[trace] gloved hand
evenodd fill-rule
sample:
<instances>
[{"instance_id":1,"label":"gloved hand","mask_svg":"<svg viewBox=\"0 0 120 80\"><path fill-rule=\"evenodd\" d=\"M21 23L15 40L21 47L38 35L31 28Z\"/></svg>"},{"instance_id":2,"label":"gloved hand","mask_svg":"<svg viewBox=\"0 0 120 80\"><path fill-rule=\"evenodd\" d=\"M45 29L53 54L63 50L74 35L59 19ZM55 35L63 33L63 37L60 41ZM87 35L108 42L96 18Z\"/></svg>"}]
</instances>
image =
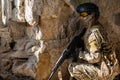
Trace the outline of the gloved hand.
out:
<instances>
[{"instance_id":1,"label":"gloved hand","mask_svg":"<svg viewBox=\"0 0 120 80\"><path fill-rule=\"evenodd\" d=\"M83 54L87 53L84 51L80 51L79 54L79 58L82 59L83 58Z\"/></svg>"},{"instance_id":2,"label":"gloved hand","mask_svg":"<svg viewBox=\"0 0 120 80\"><path fill-rule=\"evenodd\" d=\"M77 50L72 53L73 61L74 62L76 62L79 56L79 51Z\"/></svg>"}]
</instances>

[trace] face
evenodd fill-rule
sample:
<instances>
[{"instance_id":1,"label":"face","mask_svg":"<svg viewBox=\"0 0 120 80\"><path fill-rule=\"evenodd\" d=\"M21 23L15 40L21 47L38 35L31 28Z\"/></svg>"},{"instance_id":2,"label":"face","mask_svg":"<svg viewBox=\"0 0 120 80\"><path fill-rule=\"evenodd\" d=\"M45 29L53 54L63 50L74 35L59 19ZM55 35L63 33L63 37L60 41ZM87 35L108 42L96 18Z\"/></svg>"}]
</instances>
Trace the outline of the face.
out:
<instances>
[{"instance_id":1,"label":"face","mask_svg":"<svg viewBox=\"0 0 120 80\"><path fill-rule=\"evenodd\" d=\"M89 24L90 22L90 24L94 23L94 17L95 19L94 13L88 15L88 14L84 12L85 13L81 13L80 16L80 21L85 24Z\"/></svg>"}]
</instances>

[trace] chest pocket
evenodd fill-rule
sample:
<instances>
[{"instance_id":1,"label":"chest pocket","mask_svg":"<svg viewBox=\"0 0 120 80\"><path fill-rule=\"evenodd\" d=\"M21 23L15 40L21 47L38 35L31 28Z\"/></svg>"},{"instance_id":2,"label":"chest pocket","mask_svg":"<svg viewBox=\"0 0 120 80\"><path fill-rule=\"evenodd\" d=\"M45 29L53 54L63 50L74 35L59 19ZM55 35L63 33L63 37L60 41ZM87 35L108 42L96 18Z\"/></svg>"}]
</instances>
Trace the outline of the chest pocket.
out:
<instances>
[{"instance_id":1,"label":"chest pocket","mask_svg":"<svg viewBox=\"0 0 120 80\"><path fill-rule=\"evenodd\" d=\"M94 30L93 28L90 32L90 34L88 38L88 42L89 50L90 52L94 52L100 50L101 46L102 41L103 43L102 37L98 29L96 27Z\"/></svg>"}]
</instances>

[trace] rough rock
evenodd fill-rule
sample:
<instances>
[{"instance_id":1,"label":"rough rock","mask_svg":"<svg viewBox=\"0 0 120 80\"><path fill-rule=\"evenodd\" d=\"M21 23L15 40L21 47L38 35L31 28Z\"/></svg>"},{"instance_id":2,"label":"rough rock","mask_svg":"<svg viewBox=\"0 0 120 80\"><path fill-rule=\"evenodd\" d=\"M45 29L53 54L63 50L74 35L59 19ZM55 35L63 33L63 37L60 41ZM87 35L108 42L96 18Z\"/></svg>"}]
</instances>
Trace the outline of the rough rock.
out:
<instances>
[{"instance_id":1,"label":"rough rock","mask_svg":"<svg viewBox=\"0 0 120 80\"><path fill-rule=\"evenodd\" d=\"M0 63L1 61L0 68L0 75L1 79L4 78L4 80L35 80L33 79L40 80L47 80L48 77L51 69L59 57L64 48L65 48L74 36L81 31L82 25L78 26L77 21L78 23L78 15L75 11L76 6L79 4L90 1L98 5L101 13L99 21L102 23L108 33L108 34L112 34L108 37L116 44L117 49L116 49L118 59L120 56L120 36L120 19L119 21L120 13L120 1L118 0L65 0L1 0L0 3L0 34ZM63 80L67 80L69 79L69 75L67 69L68 64L72 61L68 60L61 65L61 67L57 70L62 72L62 74ZM58 73L56 72L53 80L58 80Z\"/></svg>"}]
</instances>

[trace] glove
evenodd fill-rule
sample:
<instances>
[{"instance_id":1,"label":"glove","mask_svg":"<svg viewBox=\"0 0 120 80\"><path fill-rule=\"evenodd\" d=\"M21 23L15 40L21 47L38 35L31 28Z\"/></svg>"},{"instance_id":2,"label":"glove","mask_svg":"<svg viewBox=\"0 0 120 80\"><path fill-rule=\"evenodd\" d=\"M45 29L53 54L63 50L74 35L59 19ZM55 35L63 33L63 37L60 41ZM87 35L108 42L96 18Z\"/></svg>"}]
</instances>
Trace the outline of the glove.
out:
<instances>
[{"instance_id":1,"label":"glove","mask_svg":"<svg viewBox=\"0 0 120 80\"><path fill-rule=\"evenodd\" d=\"M72 53L73 61L73 62L77 62L77 60L79 56L79 51L77 50Z\"/></svg>"},{"instance_id":2,"label":"glove","mask_svg":"<svg viewBox=\"0 0 120 80\"><path fill-rule=\"evenodd\" d=\"M80 51L79 54L79 58L82 59L83 58L83 54L85 54L85 51Z\"/></svg>"}]
</instances>

